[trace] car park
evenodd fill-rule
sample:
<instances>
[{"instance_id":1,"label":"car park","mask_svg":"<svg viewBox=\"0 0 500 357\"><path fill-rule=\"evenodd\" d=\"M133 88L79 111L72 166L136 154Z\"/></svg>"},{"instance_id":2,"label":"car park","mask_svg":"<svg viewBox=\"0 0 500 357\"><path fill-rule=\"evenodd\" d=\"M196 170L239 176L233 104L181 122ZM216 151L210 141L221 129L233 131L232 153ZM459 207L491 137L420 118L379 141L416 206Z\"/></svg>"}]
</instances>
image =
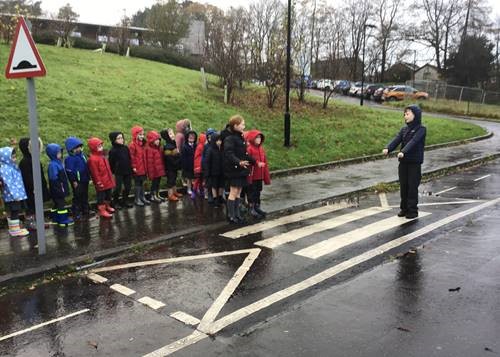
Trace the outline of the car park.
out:
<instances>
[{"instance_id":1,"label":"car park","mask_svg":"<svg viewBox=\"0 0 500 357\"><path fill-rule=\"evenodd\" d=\"M317 83L317 89L320 90L326 90L328 91L333 90L334 86L333 81L329 79L319 79Z\"/></svg>"},{"instance_id":2,"label":"car park","mask_svg":"<svg viewBox=\"0 0 500 357\"><path fill-rule=\"evenodd\" d=\"M351 87L351 82L350 82L347 80L338 80L334 82L334 91L338 93L340 93L346 95L348 94Z\"/></svg>"},{"instance_id":3,"label":"car park","mask_svg":"<svg viewBox=\"0 0 500 357\"><path fill-rule=\"evenodd\" d=\"M361 82L356 82L352 84L349 91L349 95L352 96L358 96L361 90Z\"/></svg>"},{"instance_id":4,"label":"car park","mask_svg":"<svg viewBox=\"0 0 500 357\"><path fill-rule=\"evenodd\" d=\"M363 92L366 99L371 99L377 89L384 88L384 85L379 83L380 84L370 84L366 86L364 91Z\"/></svg>"}]
</instances>

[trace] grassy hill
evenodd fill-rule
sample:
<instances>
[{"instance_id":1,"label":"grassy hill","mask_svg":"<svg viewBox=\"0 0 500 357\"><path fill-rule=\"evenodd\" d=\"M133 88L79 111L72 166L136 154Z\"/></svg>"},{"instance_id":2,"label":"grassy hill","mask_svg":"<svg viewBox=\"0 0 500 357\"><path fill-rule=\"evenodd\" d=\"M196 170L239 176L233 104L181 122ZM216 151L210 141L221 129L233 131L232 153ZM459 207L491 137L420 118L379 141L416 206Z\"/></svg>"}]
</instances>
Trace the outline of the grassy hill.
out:
<instances>
[{"instance_id":1,"label":"grassy hill","mask_svg":"<svg viewBox=\"0 0 500 357\"><path fill-rule=\"evenodd\" d=\"M67 136L74 135L84 138L98 136L107 141L109 131L122 130L128 135L133 125L140 124L148 130L173 127L180 118L190 118L196 130L201 131L211 127L221 129L232 114L239 113L247 119L247 128L258 128L266 134L266 146L272 169L277 169L318 163L380 152L385 143L393 136L402 124L402 114L363 108L332 102L327 110L321 110L321 104L312 99L305 106L292 101L292 149L283 148L283 106L279 104L278 109L270 110L265 106L265 93L260 89L252 88L236 92L235 105L223 105L222 100L223 92L214 85L214 77L207 92L202 92L200 72L139 59L121 57L110 54L101 54L84 50L59 48L40 45L39 49L47 69L47 76L36 80L41 135L45 142L55 142L62 143ZM0 80L0 143L6 144L9 138L27 135L28 127L26 96L26 85L24 80L6 80L3 76ZM470 124L445 120L423 116L428 130L427 144L431 144L467 138L483 134L483 129ZM0 45L0 67L3 71L6 65L9 49L6 45Z\"/></svg>"}]
</instances>

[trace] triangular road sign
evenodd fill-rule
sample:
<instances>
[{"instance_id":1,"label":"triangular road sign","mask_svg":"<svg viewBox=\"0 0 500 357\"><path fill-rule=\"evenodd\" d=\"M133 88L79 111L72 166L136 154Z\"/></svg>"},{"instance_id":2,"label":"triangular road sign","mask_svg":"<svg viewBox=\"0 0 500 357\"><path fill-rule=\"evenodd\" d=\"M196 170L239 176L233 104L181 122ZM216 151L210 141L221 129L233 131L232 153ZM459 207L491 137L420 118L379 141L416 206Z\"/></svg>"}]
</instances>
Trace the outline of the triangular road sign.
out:
<instances>
[{"instance_id":1,"label":"triangular road sign","mask_svg":"<svg viewBox=\"0 0 500 357\"><path fill-rule=\"evenodd\" d=\"M20 17L18 21L5 74L8 79L17 78L27 78L45 76L46 70L26 23L23 17Z\"/></svg>"}]
</instances>

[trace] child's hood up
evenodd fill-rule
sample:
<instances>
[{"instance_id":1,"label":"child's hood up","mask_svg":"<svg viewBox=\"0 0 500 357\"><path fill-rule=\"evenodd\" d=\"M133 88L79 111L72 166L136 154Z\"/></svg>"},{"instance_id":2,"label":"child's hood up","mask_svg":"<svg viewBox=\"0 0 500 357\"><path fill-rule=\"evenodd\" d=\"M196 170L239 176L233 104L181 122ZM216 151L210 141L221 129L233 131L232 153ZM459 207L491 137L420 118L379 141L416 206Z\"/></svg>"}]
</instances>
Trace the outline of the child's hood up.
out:
<instances>
[{"instance_id":1,"label":"child's hood up","mask_svg":"<svg viewBox=\"0 0 500 357\"><path fill-rule=\"evenodd\" d=\"M153 130L147 133L147 142L149 146L154 146L154 142L159 139L161 140L161 136L160 135L157 131Z\"/></svg>"},{"instance_id":2,"label":"child's hood up","mask_svg":"<svg viewBox=\"0 0 500 357\"><path fill-rule=\"evenodd\" d=\"M422 115L422 111L417 105L413 104L406 107L405 110L409 110L413 112L414 116L414 120L411 122L407 124L412 127L421 125Z\"/></svg>"},{"instance_id":3,"label":"child's hood up","mask_svg":"<svg viewBox=\"0 0 500 357\"><path fill-rule=\"evenodd\" d=\"M185 131L189 128L190 124L190 120L188 119L180 119L176 124L176 132L179 133L185 133Z\"/></svg>"},{"instance_id":4,"label":"child's hood up","mask_svg":"<svg viewBox=\"0 0 500 357\"><path fill-rule=\"evenodd\" d=\"M264 142L265 138L261 131L255 129L247 132L244 135L247 142L254 146L256 146L255 143L255 139L260 135L262 139L261 140L261 146Z\"/></svg>"},{"instance_id":5,"label":"child's hood up","mask_svg":"<svg viewBox=\"0 0 500 357\"><path fill-rule=\"evenodd\" d=\"M69 155L73 155L72 151L78 147L79 146L83 146L83 141L75 137L68 137L65 142L66 151L67 151Z\"/></svg>"},{"instance_id":6,"label":"child's hood up","mask_svg":"<svg viewBox=\"0 0 500 357\"><path fill-rule=\"evenodd\" d=\"M61 147L59 144L51 143L52 144L48 144L46 148L46 152L48 156L51 160L59 160L57 157L57 155L60 151L61 153Z\"/></svg>"},{"instance_id":7,"label":"child's hood up","mask_svg":"<svg viewBox=\"0 0 500 357\"><path fill-rule=\"evenodd\" d=\"M1 148L0 149L0 164L3 165L15 166L16 165L14 161L12 160L12 156L13 148L11 147L3 147Z\"/></svg>"},{"instance_id":8,"label":"child's hood up","mask_svg":"<svg viewBox=\"0 0 500 357\"><path fill-rule=\"evenodd\" d=\"M98 149L99 145L103 144L103 141L101 139L93 137L93 138L88 139L87 143L90 150L92 154L99 155L103 154L103 152L98 151Z\"/></svg>"}]
</instances>

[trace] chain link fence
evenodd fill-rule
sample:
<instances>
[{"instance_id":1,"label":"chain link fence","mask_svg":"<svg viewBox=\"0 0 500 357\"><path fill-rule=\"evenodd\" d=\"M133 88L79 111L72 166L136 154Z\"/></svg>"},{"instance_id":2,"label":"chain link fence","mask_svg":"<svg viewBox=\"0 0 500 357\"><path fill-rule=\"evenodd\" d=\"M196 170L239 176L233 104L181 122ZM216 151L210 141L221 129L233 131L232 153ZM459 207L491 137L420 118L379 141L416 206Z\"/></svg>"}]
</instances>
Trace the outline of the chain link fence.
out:
<instances>
[{"instance_id":1,"label":"chain link fence","mask_svg":"<svg viewBox=\"0 0 500 357\"><path fill-rule=\"evenodd\" d=\"M475 88L450 85L442 81L411 80L406 82L406 85L411 86L420 91L426 91L429 95L429 102L427 107L437 109L444 109L448 107L448 111L452 113L479 116L495 118L500 118L500 92L486 91L479 88Z\"/></svg>"}]
</instances>

